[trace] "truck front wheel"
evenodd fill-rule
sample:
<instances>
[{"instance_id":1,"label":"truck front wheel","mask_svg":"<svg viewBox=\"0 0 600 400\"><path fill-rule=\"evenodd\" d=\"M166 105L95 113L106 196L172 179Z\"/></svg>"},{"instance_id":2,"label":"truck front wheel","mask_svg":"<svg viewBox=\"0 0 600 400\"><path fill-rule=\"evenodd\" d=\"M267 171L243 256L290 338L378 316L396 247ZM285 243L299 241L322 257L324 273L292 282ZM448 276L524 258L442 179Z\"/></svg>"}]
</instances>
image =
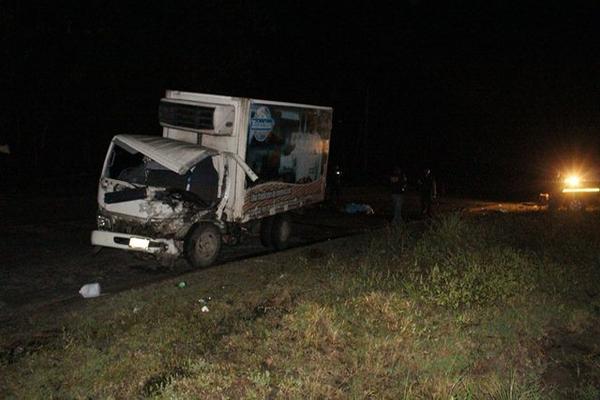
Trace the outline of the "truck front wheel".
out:
<instances>
[{"instance_id":1,"label":"truck front wheel","mask_svg":"<svg viewBox=\"0 0 600 400\"><path fill-rule=\"evenodd\" d=\"M190 265L195 268L204 268L213 264L218 257L220 252L222 241L220 230L215 225L208 223L202 223L197 225L187 239L185 246L186 257Z\"/></svg>"}]
</instances>

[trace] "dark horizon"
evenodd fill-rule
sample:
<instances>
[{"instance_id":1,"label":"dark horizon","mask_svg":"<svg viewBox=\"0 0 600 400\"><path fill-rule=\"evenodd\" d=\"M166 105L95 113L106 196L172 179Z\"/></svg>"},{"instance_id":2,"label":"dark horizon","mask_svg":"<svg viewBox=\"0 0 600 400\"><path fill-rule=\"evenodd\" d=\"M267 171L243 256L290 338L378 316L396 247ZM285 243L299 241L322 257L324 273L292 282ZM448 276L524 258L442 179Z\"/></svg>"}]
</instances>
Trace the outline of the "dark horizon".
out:
<instances>
[{"instance_id":1,"label":"dark horizon","mask_svg":"<svg viewBox=\"0 0 600 400\"><path fill-rule=\"evenodd\" d=\"M2 22L5 65L3 76L8 92L2 114L3 127L0 141L10 144L12 154L4 159L5 178L52 176L98 173L110 138L117 133L161 133L157 118L158 103L165 90L170 89L334 106L331 164L340 164L356 180L385 176L396 163L414 173L427 164L450 186L462 191L485 184L522 189L521 184L551 173L560 164L584 159L593 164L600 153L600 45L596 25L600 12L594 2L554 2L538 6L466 2L458 6L425 1L410 1L384 6L367 5L339 8L332 5L225 3L209 1L185 7L169 4L147 5L142 9L117 2L68 7L29 7L17 2L3 5Z\"/></svg>"}]
</instances>

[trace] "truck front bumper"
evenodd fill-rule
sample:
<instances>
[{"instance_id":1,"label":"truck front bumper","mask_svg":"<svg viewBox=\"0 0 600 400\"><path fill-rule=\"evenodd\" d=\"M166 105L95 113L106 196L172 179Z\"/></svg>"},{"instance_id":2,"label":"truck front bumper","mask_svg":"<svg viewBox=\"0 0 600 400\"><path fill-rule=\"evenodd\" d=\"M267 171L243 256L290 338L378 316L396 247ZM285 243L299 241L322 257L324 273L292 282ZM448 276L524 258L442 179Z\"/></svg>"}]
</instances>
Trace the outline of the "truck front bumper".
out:
<instances>
[{"instance_id":1,"label":"truck front bumper","mask_svg":"<svg viewBox=\"0 0 600 400\"><path fill-rule=\"evenodd\" d=\"M175 241L171 239L158 239L124 233L98 230L93 230L91 236L91 241L92 245L97 246L109 247L118 249L143 252L153 254L165 254L178 255L180 251L175 244Z\"/></svg>"}]
</instances>

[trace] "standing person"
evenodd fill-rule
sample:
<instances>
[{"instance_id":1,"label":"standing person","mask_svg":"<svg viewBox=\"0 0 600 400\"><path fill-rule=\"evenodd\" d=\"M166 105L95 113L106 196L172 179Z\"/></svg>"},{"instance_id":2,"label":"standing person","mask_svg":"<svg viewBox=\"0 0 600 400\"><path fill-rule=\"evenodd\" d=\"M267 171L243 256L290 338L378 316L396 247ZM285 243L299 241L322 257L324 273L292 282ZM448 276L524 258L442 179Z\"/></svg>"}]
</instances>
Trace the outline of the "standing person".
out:
<instances>
[{"instance_id":1,"label":"standing person","mask_svg":"<svg viewBox=\"0 0 600 400\"><path fill-rule=\"evenodd\" d=\"M338 164L333 169L328 170L327 187L327 193L331 206L337 209L340 204L341 200L342 173L342 171Z\"/></svg>"},{"instance_id":2,"label":"standing person","mask_svg":"<svg viewBox=\"0 0 600 400\"><path fill-rule=\"evenodd\" d=\"M422 215L432 216L432 202L436 197L436 183L430 169L426 168L423 173L422 177L419 181L419 186L421 207L421 211Z\"/></svg>"},{"instance_id":3,"label":"standing person","mask_svg":"<svg viewBox=\"0 0 600 400\"><path fill-rule=\"evenodd\" d=\"M406 176L399 166L394 167L392 175L390 176L390 180L392 200L394 215L392 222L394 224L400 224L403 222L402 213L402 208L404 200L404 194L406 190L407 182Z\"/></svg>"}]
</instances>

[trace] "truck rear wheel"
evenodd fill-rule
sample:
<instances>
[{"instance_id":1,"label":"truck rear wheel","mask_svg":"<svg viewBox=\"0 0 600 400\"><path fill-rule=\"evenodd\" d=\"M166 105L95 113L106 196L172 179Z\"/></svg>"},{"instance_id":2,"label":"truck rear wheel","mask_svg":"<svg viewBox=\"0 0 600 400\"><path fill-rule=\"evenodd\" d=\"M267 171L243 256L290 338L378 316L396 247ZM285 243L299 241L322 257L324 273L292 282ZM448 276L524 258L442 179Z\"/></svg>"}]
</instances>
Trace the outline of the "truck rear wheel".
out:
<instances>
[{"instance_id":1,"label":"truck rear wheel","mask_svg":"<svg viewBox=\"0 0 600 400\"><path fill-rule=\"evenodd\" d=\"M273 217L271 229L271 239L272 245L278 250L286 249L289 245L289 240L291 236L292 230L292 224L290 216L286 213L282 214L279 214Z\"/></svg>"},{"instance_id":2,"label":"truck rear wheel","mask_svg":"<svg viewBox=\"0 0 600 400\"><path fill-rule=\"evenodd\" d=\"M215 225L208 223L201 223L195 227L193 231L189 236L185 244L185 250L186 257L190 265L195 268L205 268L213 264L218 257L220 252L222 241L220 230Z\"/></svg>"}]
</instances>

